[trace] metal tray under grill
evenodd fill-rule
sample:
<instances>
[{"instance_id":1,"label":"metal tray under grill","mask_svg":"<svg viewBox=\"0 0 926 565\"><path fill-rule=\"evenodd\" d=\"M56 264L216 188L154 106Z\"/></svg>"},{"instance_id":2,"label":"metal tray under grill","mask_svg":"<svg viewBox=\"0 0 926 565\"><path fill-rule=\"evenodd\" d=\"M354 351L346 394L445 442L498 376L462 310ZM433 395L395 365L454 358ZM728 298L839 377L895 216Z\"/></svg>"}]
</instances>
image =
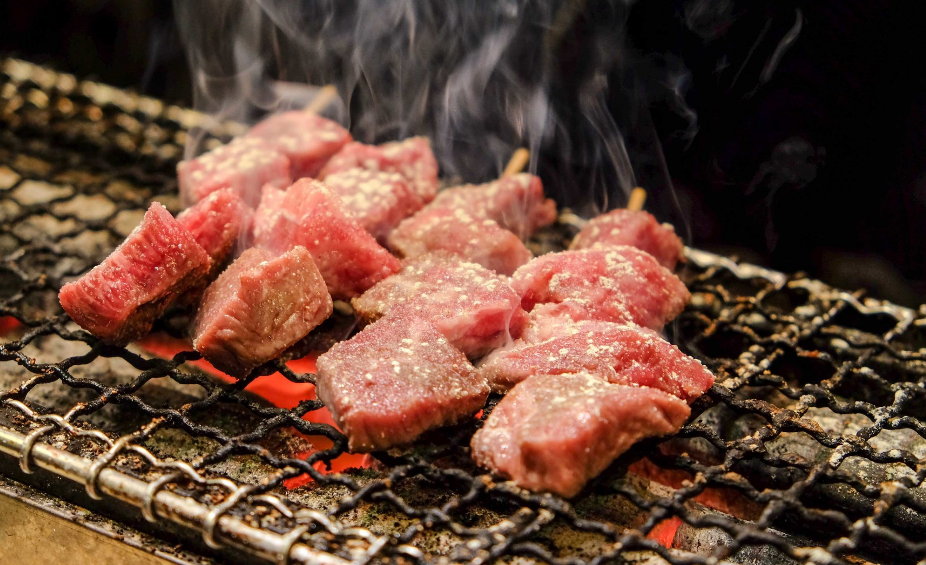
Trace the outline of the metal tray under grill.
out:
<instances>
[{"instance_id":1,"label":"metal tray under grill","mask_svg":"<svg viewBox=\"0 0 926 565\"><path fill-rule=\"evenodd\" d=\"M276 362L246 380L228 385L207 374L189 350L162 357L164 344L180 344L182 313L156 327L158 338L124 348L103 345L71 323L57 305L56 290L100 261L137 224L147 203L155 198L177 212L175 164L191 134L215 143L238 131L194 112L11 59L0 59L0 386L0 474L224 561L339 564L378 561L451 562L542 562L573 565L617 562L676 563L915 563L926 559L926 309L913 311L831 288L800 276L786 276L691 249L682 275L694 295L691 305L668 330L671 340L714 370L718 383L694 405L691 420L675 437L638 444L573 500L529 493L473 467L465 447L479 421L428 436L409 449L376 454L372 460L344 460L345 437L321 418L322 404L312 399L277 408L252 393L270 381L310 394L313 376ZM574 228L569 216L531 243L538 252L557 248ZM365 468L329 472L329 461L337 468L363 463Z\"/></svg>"}]
</instances>

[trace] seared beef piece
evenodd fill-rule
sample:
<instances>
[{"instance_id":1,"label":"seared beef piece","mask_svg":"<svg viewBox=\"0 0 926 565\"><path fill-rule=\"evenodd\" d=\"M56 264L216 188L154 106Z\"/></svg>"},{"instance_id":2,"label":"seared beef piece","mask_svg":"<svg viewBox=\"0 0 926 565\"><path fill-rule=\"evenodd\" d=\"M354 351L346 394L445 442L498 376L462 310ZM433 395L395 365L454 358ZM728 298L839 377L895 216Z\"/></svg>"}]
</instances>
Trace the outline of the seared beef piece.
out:
<instances>
[{"instance_id":1,"label":"seared beef piece","mask_svg":"<svg viewBox=\"0 0 926 565\"><path fill-rule=\"evenodd\" d=\"M430 206L401 223L389 236L389 248L407 258L414 258L433 251L444 250L458 255L465 260L481 265L500 274L509 276L519 267L534 257L514 233L500 227L495 221L488 219L476 219L463 209L435 208Z\"/></svg>"},{"instance_id":2,"label":"seared beef piece","mask_svg":"<svg viewBox=\"0 0 926 565\"><path fill-rule=\"evenodd\" d=\"M324 182L334 193L340 197L345 207L365 230L379 241L384 242L388 234L401 222L423 207L421 199L401 174L355 168L325 176Z\"/></svg>"},{"instance_id":3,"label":"seared beef piece","mask_svg":"<svg viewBox=\"0 0 926 565\"><path fill-rule=\"evenodd\" d=\"M590 319L635 324L660 331L666 323L680 313L690 298L690 294L684 284L672 273L660 264L649 254L627 246L616 246L603 249L590 249L547 254L533 260L516 271L511 280L511 286L522 298L522 306L529 311L536 305L550 303L563 304L575 319Z\"/></svg>"},{"instance_id":4,"label":"seared beef piece","mask_svg":"<svg viewBox=\"0 0 926 565\"><path fill-rule=\"evenodd\" d=\"M289 159L269 144L257 138L243 137L212 150L194 159L183 161L177 165L181 196L186 204L191 205L203 199L211 193L223 188L232 188L244 202L250 206L255 206L260 198L260 190L266 183L285 189L291 182Z\"/></svg>"},{"instance_id":5,"label":"seared beef piece","mask_svg":"<svg viewBox=\"0 0 926 565\"><path fill-rule=\"evenodd\" d=\"M569 248L575 250L596 247L607 247L621 245L631 246L653 255L661 265L673 271L679 260L683 259L683 244L671 225L658 223L654 216L644 211L635 211L624 209L617 209L593 219L577 234Z\"/></svg>"},{"instance_id":6,"label":"seared beef piece","mask_svg":"<svg viewBox=\"0 0 926 565\"><path fill-rule=\"evenodd\" d=\"M651 330L608 322L593 321L569 322L564 319L556 334L536 344L520 339L505 347L492 352L478 369L496 390L505 390L534 375L585 372L597 374L614 384L652 387L691 403L713 385L713 375L698 361L686 355Z\"/></svg>"},{"instance_id":7,"label":"seared beef piece","mask_svg":"<svg viewBox=\"0 0 926 565\"><path fill-rule=\"evenodd\" d=\"M268 117L250 130L247 136L263 139L289 158L293 180L317 176L327 161L352 139L350 133L336 122L306 111L290 111Z\"/></svg>"},{"instance_id":8,"label":"seared beef piece","mask_svg":"<svg viewBox=\"0 0 926 565\"><path fill-rule=\"evenodd\" d=\"M542 181L538 177L525 173L505 177L487 184L458 186L441 191L430 206L464 210L477 219L492 219L504 228L513 232L522 239L526 239L538 229L554 222L556 218L556 206L553 201L544 197Z\"/></svg>"},{"instance_id":9,"label":"seared beef piece","mask_svg":"<svg viewBox=\"0 0 926 565\"><path fill-rule=\"evenodd\" d=\"M641 439L675 433L691 413L686 402L656 389L610 384L598 376L586 373L553 375L538 375L515 386L497 405L472 440L472 455L478 464L513 480L517 485L530 490L551 492L568 497L576 495L590 479L598 475L631 446Z\"/></svg>"},{"instance_id":10,"label":"seared beef piece","mask_svg":"<svg viewBox=\"0 0 926 565\"><path fill-rule=\"evenodd\" d=\"M60 304L76 323L102 340L118 344L125 344L141 337L149 332L154 321L172 304L175 299L200 281L210 268L210 260L208 254L162 205L156 202L151 204L141 223L116 250L99 265L76 281L64 285L59 294Z\"/></svg>"},{"instance_id":11,"label":"seared beef piece","mask_svg":"<svg viewBox=\"0 0 926 565\"><path fill-rule=\"evenodd\" d=\"M430 146L430 141L423 137L413 137L401 141L385 143L379 146L366 145L358 142L349 143L343 149L330 159L319 175L322 180L335 173L357 168L402 174L425 204L434 199L438 185L438 165Z\"/></svg>"},{"instance_id":12,"label":"seared beef piece","mask_svg":"<svg viewBox=\"0 0 926 565\"><path fill-rule=\"evenodd\" d=\"M354 308L361 317L369 321L401 311L428 320L455 346L471 357L476 357L504 344L512 337L518 336L526 316L520 306L518 297L509 286L505 277L496 274L476 264L463 261L458 257L447 252L435 252L405 262L401 272L384 280L353 301Z\"/></svg>"},{"instance_id":13,"label":"seared beef piece","mask_svg":"<svg viewBox=\"0 0 926 565\"><path fill-rule=\"evenodd\" d=\"M222 189L212 193L207 197L178 215L177 220L192 236L211 258L212 266L206 278L217 276L239 241L239 236L250 230L251 217L253 213L231 189Z\"/></svg>"},{"instance_id":14,"label":"seared beef piece","mask_svg":"<svg viewBox=\"0 0 926 565\"><path fill-rule=\"evenodd\" d=\"M349 340L337 344L317 359L317 394L330 410L339 426L348 437L351 451L375 451L410 442L427 430L463 421L482 408L488 396L489 388L485 380L478 376L462 353L455 348L427 321L413 317L391 316L373 323Z\"/></svg>"},{"instance_id":15,"label":"seared beef piece","mask_svg":"<svg viewBox=\"0 0 926 565\"><path fill-rule=\"evenodd\" d=\"M206 291L192 328L194 348L219 369L235 377L243 377L256 367L276 357L305 336L332 313L332 302L323 280L308 251L302 247L297 247L280 254L257 248L249 249L230 265Z\"/></svg>"},{"instance_id":16,"label":"seared beef piece","mask_svg":"<svg viewBox=\"0 0 926 565\"><path fill-rule=\"evenodd\" d=\"M298 245L306 248L312 256L325 281L332 296L337 299L347 299L357 296L381 280L400 269L399 261L373 239L344 208L341 200L321 182L311 179L300 179L281 195L271 189L266 191L256 214L254 230L255 245L276 252L284 252Z\"/></svg>"}]
</instances>

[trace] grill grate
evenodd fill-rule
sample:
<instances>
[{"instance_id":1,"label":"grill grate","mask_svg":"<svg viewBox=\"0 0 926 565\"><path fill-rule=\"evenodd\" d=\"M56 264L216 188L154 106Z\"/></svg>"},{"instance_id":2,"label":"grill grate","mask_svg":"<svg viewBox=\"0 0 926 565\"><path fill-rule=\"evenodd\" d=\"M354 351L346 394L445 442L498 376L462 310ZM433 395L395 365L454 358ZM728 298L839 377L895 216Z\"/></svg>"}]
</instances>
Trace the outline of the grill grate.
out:
<instances>
[{"instance_id":1,"label":"grill grate","mask_svg":"<svg viewBox=\"0 0 926 565\"><path fill-rule=\"evenodd\" d=\"M177 212L174 166L188 137L208 130L207 144L236 133L233 126L218 126L199 114L7 58L0 61L0 329L0 461L0 470L24 481L39 467L65 478L57 484L81 484L92 498L117 498L136 506L148 520L176 523L214 547L241 546L250 555L277 562L365 563L372 560L489 562L523 559L566 565L619 562L740 563L916 562L926 558L926 396L926 309L916 312L840 291L802 277L789 277L692 250L684 276L693 294L692 304L670 329L670 338L714 370L718 383L693 406L693 420L674 438L637 445L573 501L523 491L474 469L465 450L477 423L439 432L408 450L377 454L373 468L327 473L325 464L344 460L345 438L324 420L320 402L306 399L289 409L271 407L249 391L273 378L310 390L313 377L276 362L245 381L226 385L200 369L197 354L184 350L165 360L136 345L124 348L101 344L62 315L55 296L59 286L95 265L137 224L148 202L155 198ZM181 337L182 313L160 324L161 343ZM565 215L561 225L533 244L553 248L571 228ZM288 490L284 481L308 483Z\"/></svg>"}]
</instances>

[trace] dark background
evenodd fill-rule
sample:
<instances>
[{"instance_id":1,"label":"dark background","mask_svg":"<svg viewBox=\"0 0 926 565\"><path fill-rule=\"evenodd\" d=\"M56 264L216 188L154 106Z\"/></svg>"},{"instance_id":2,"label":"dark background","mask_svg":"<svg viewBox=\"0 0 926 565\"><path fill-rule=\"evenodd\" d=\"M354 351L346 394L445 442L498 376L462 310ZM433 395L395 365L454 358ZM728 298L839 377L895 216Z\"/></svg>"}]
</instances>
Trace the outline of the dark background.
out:
<instances>
[{"instance_id":1,"label":"dark background","mask_svg":"<svg viewBox=\"0 0 926 565\"><path fill-rule=\"evenodd\" d=\"M657 199L648 205L660 218L685 218L692 244L790 272L802 270L844 288L869 288L873 294L912 306L926 301L926 244L921 224L926 208L926 67L921 30L926 12L922 2L887 2L852 0L780 1L694 0L643 0L633 5L625 27L637 64L632 83L643 88L651 110L646 117L659 137L676 192L671 202ZM191 81L169 1L31 0L0 5L0 51L76 74L190 106ZM608 19L593 12L589 1L568 32L557 66L567 103L570 77L585 70L589 40ZM610 104L615 115L625 110L620 94ZM544 154L541 159L555 162L556 154Z\"/></svg>"}]
</instances>

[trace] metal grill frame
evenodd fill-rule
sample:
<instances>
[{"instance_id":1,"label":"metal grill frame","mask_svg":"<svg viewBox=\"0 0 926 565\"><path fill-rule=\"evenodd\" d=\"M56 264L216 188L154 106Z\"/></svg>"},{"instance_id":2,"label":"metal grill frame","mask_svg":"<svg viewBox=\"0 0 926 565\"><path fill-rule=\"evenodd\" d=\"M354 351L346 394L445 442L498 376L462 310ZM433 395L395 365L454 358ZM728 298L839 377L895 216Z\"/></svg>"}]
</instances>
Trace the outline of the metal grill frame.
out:
<instances>
[{"instance_id":1,"label":"metal grill frame","mask_svg":"<svg viewBox=\"0 0 926 565\"><path fill-rule=\"evenodd\" d=\"M877 450L870 441L885 430L909 430L926 439L926 423L906 410L926 398L926 350L895 342L926 325L926 314L838 290L801 276L791 277L689 248L687 277L696 299L674 328L676 336L685 336L688 326L700 329L680 345L715 370L719 381L693 411L693 420L678 434L678 441L692 440L724 452L723 464L710 464L687 453L659 451L664 442L645 442L621 460L647 457L659 467L685 473L693 479L649 499L621 478L621 464L572 503L552 496L532 494L493 477L435 464L433 456L378 454L387 469L366 484L346 475L322 475L312 465L344 450L344 437L331 426L306 422L301 416L322 406L311 400L290 411L263 406L241 392L258 374L236 385L221 385L181 368L198 355L184 352L169 360L155 360L102 344L68 325L65 317L31 319L22 308L32 293L52 292L57 281L22 268L23 254L7 253L4 267L22 283L13 295L0 297L0 316L14 316L28 328L14 344L0 342L0 365L13 362L35 375L15 390L0 392L0 410L14 411L20 430L0 425L0 452L17 460L23 474L41 468L81 487L94 499L111 497L134 505L147 520L167 520L199 534L209 547L236 547L260 559L282 563L363 564L375 559L427 562L429 554L415 545L425 530L440 529L461 542L443 558L472 564L519 557L561 565L593 565L649 556L673 563L714 563L752 548L774 548L775 559L808 563L845 562L873 541L905 551L904 559L926 559L926 542L908 538L886 524L899 505L926 517L926 502L918 495L926 475L926 459L903 449ZM0 140L0 163L32 152L31 135L79 147L95 143L104 160L129 155L136 182L158 184L162 195L174 187L162 184L191 135L204 137L207 146L242 132L242 125L217 123L202 114L11 59L0 60L0 123L7 128ZM238 402L263 419L253 438L284 426L330 439L334 446L303 462L282 459L251 441L208 431L231 454L244 447L280 471L260 484L243 483L205 471L209 462L162 461L140 444L163 426L203 430L178 410L160 410L144 405L132 394L151 379L199 384L212 392L194 408L210 407L219 401ZM872 386L894 394L891 403L878 405L835 394L854 373L884 356L917 378L892 382L874 374ZM843 341L838 347L820 350L834 369L832 379L793 386L773 369L785 356L821 353L805 347L820 340ZM95 389L102 400L80 403L64 414L43 413L24 399L31 388L54 381ZM78 420L110 402L127 403L155 417L149 424L128 435L113 437ZM844 511L809 507L800 498L822 484L844 481L872 503L869 514L851 519ZM283 479L304 473L311 474L318 483L350 492L334 512L301 504L280 490ZM70 368L100 356L125 358L140 375L124 387L84 382L69 373ZM661 523L673 517L695 530L712 533L724 542L708 553L662 546L650 536ZM694 498L714 488L725 488L765 507L754 521L743 521L719 512L702 513ZM368 502L381 503L410 518L412 524L400 532L378 533L342 518L346 512ZM632 527L591 519L579 508L586 497L603 493L628 502L646 519ZM603 539L600 551L590 560L559 555L559 549L538 540L555 524ZM92 345L85 358L44 365L21 351L51 335ZM806 473L785 489L758 488L732 467L749 459ZM823 461L794 463L764 450L784 433L807 435L829 454ZM392 485L414 479L459 489L439 506L416 507L394 491ZM799 519L836 525L845 533L822 544L776 530L784 512L796 512ZM704 415L721 404L733 412L762 418L749 435L730 440L705 421ZM912 472L875 485L839 469L851 457L862 457L876 465L903 465ZM851 435L828 433L806 414L823 405L839 415L860 415L872 422ZM505 508L491 527L470 527L454 516L460 511L488 500ZM889 328L874 334L833 323L846 314L892 320ZM733 333L750 345L734 355L710 355L720 332ZM767 304L770 298L783 292L808 294L809 304L781 313ZM786 407L742 396L750 387L771 388L790 400ZM76 218L86 228L122 236L113 226L119 207L107 216L90 222ZM9 226L59 200L21 207L0 235L19 238ZM269 367L297 383L311 382L311 375L298 375L278 363ZM141 462L150 481L125 470L128 461ZM94 445L94 453L74 453L69 443L77 440ZM73 121L74 131L58 132L49 124ZM46 244L52 254L62 239L76 234L66 233ZM0 204L11 198L13 187L0 191ZM124 201L125 207L142 206L147 199ZM566 226L577 221L567 215L561 219ZM744 295L732 287L745 284ZM158 329L172 332L169 322Z\"/></svg>"}]
</instances>

